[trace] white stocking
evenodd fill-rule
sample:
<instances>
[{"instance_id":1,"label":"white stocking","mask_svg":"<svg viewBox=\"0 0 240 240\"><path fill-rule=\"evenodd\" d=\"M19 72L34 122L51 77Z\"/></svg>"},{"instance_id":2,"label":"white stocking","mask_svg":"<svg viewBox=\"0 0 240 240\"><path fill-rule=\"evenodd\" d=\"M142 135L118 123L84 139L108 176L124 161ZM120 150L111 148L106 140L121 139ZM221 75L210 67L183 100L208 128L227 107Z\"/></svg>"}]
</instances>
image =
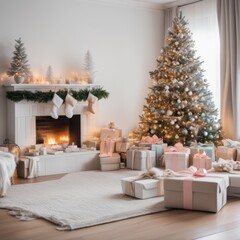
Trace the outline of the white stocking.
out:
<instances>
[{"instance_id":1,"label":"white stocking","mask_svg":"<svg viewBox=\"0 0 240 240\"><path fill-rule=\"evenodd\" d=\"M57 119L58 117L58 110L61 106L63 102L63 99L55 93L54 94L52 101L53 105L53 106L51 111L50 114L52 118Z\"/></svg>"},{"instance_id":2,"label":"white stocking","mask_svg":"<svg viewBox=\"0 0 240 240\"><path fill-rule=\"evenodd\" d=\"M65 99L65 113L68 118L72 118L73 114L73 110L78 101L69 94L68 93Z\"/></svg>"},{"instance_id":3,"label":"white stocking","mask_svg":"<svg viewBox=\"0 0 240 240\"><path fill-rule=\"evenodd\" d=\"M93 109L93 105L98 98L89 92L88 98L87 99L88 103L87 110L88 111L94 114L95 114L94 110Z\"/></svg>"}]
</instances>

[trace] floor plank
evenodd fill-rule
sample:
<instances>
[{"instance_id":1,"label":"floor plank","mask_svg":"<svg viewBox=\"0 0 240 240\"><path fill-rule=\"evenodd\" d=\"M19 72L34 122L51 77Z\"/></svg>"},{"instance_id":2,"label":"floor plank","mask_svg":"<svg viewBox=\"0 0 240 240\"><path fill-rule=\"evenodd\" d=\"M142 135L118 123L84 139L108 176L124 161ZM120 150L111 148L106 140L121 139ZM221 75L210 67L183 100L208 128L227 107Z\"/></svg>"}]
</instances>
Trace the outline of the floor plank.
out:
<instances>
[{"instance_id":1,"label":"floor plank","mask_svg":"<svg viewBox=\"0 0 240 240\"><path fill-rule=\"evenodd\" d=\"M9 215L8 210L0 209L0 240L26 240L30 239L39 240L43 239L50 240L94 240L98 239L111 240L137 240L146 239L157 240L161 239L174 240L182 240L195 239L204 240L227 239L231 238L231 240L240 239L239 235L240 217L240 203L239 199L229 199L227 205L217 214L197 211L175 210L169 210L165 212L157 213L101 225L72 231L60 231L56 230L56 225L42 219L37 219L30 221L21 221ZM49 180L54 180L59 178L64 175L55 175L51 176L39 177L35 179L15 179L15 184L25 184L31 182L39 182Z\"/></svg>"}]
</instances>

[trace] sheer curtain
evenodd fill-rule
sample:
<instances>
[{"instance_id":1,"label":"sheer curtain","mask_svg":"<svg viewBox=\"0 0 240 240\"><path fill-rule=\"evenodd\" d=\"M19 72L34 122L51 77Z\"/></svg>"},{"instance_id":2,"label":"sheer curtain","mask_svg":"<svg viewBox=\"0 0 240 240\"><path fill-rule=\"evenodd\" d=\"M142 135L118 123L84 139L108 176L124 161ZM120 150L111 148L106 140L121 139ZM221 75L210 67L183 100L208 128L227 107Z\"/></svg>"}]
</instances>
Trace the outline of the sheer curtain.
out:
<instances>
[{"instance_id":1,"label":"sheer curtain","mask_svg":"<svg viewBox=\"0 0 240 240\"><path fill-rule=\"evenodd\" d=\"M224 130L226 137L235 139L240 140L240 0L218 0L217 5L219 25L220 34L221 58L221 83L222 89L221 93L222 97L222 122Z\"/></svg>"},{"instance_id":2,"label":"sheer curtain","mask_svg":"<svg viewBox=\"0 0 240 240\"><path fill-rule=\"evenodd\" d=\"M220 53L219 36L216 5L216 0L204 0L202 1L179 7L179 9L185 17L189 24L189 28L193 35L193 39L195 42L196 57L200 56L200 59L205 62L202 64L202 68L205 70L204 75L210 85L209 88L212 92L214 96L214 102L220 113Z\"/></svg>"}]
</instances>

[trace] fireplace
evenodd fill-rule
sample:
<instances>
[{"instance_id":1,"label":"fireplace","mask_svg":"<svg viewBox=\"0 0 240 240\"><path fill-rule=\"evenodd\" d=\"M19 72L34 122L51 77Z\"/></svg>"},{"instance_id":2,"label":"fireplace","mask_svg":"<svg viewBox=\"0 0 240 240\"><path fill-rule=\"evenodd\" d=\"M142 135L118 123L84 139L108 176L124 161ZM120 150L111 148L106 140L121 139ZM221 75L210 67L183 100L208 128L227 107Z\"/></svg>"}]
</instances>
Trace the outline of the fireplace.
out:
<instances>
[{"instance_id":1,"label":"fireplace","mask_svg":"<svg viewBox=\"0 0 240 240\"><path fill-rule=\"evenodd\" d=\"M81 139L81 115L77 114L72 117L73 118L68 118L65 116L59 116L58 119L53 119L52 117L48 116L36 116L36 144L43 144L47 145L58 144L71 144L73 143L79 147L80 147Z\"/></svg>"}]
</instances>

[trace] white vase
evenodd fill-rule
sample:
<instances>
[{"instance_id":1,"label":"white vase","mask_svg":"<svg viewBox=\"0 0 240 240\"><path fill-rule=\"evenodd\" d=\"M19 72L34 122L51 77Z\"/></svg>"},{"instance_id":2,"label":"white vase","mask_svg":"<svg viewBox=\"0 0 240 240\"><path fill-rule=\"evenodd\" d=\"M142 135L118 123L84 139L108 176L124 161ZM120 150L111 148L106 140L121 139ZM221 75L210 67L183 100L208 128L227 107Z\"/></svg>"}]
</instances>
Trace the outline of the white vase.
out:
<instances>
[{"instance_id":1,"label":"white vase","mask_svg":"<svg viewBox=\"0 0 240 240\"><path fill-rule=\"evenodd\" d=\"M23 83L25 79L23 76L20 76L16 75L15 74L14 79L17 84Z\"/></svg>"}]
</instances>

